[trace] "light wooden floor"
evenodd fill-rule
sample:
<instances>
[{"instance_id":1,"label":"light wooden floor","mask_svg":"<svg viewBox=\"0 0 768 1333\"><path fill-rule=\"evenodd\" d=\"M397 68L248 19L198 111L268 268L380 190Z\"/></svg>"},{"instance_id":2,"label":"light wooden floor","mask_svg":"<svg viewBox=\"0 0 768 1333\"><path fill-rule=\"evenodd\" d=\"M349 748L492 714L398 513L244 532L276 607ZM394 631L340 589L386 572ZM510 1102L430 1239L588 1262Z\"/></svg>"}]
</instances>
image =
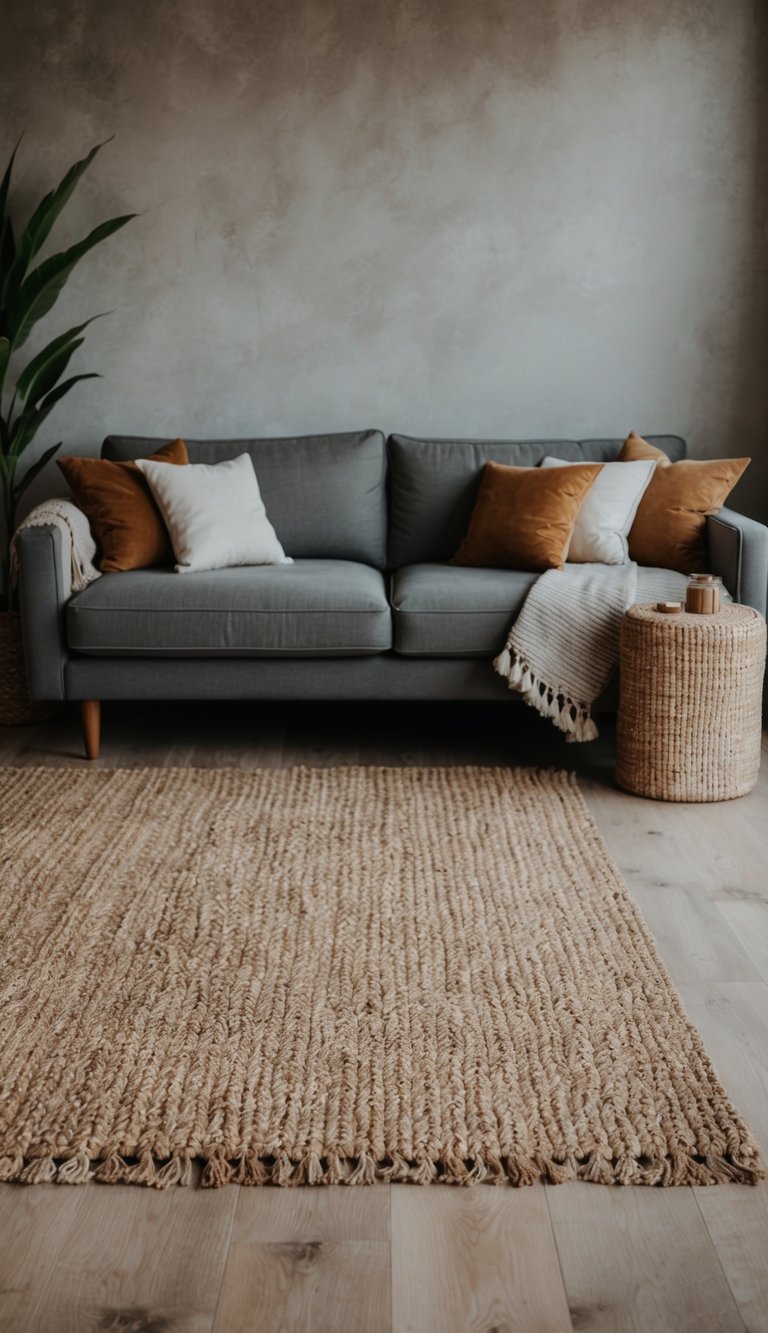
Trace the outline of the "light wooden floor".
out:
<instances>
[{"instance_id":1,"label":"light wooden floor","mask_svg":"<svg viewBox=\"0 0 768 1333\"><path fill-rule=\"evenodd\" d=\"M640 1330L644 1333L768 1330L768 1186L670 1190L572 1185L525 1189L380 1186L355 1189L168 1191L92 1185L71 1188L0 1186L0 1329L16 1331L152 1330L156 1333L303 1330L333 1333L433 1333L560 1333L564 1330ZM661 951L727 1087L763 1145L768 1150L768 767L755 794L736 803L678 807L629 798L611 785L611 734L593 746L569 747L522 706L356 705L201 705L106 706L102 765L213 765L534 763L576 767L600 829L660 944ZM0 764L81 764L77 719L69 713L42 727L0 731Z\"/></svg>"}]
</instances>

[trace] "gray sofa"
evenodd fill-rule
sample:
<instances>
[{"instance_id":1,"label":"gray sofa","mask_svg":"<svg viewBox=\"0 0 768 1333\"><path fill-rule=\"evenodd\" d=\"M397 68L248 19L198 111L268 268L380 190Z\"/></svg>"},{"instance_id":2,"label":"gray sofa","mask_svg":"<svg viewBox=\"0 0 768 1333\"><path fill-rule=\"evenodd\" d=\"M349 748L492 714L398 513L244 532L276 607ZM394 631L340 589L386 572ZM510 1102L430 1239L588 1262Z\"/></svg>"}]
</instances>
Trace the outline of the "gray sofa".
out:
<instances>
[{"instance_id":1,"label":"gray sofa","mask_svg":"<svg viewBox=\"0 0 768 1333\"><path fill-rule=\"evenodd\" d=\"M21 535L21 603L30 691L34 699L83 701L88 757L98 754L99 701L119 699L511 699L510 692L489 666L536 576L522 572L451 567L448 563L466 530L485 461L534 466L548 453L568 459L607 461L617 456L622 440L492 442L459 440L420 440L369 432L282 439L188 442L190 461L208 463L250 453L268 513L293 566L239 568L178 576L168 568L108 574L72 596L63 542L56 528L26 528ZM768 587L768 528L724 509L708 523L709 567L721 575L734 597L765 612ZM101 449L104 458L123 461L149 454L165 440L109 436ZM685 441L673 436L648 436L674 460L685 456Z\"/></svg>"}]
</instances>

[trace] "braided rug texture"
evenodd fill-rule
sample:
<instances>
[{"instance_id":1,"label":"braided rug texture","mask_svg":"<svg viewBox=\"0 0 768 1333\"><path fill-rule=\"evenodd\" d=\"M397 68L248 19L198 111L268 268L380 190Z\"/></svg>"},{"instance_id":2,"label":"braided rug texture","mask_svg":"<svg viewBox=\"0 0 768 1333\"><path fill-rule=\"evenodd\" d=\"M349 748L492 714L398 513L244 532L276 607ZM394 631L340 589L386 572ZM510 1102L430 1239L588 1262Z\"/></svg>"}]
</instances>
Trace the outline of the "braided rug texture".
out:
<instances>
[{"instance_id":1,"label":"braided rug texture","mask_svg":"<svg viewBox=\"0 0 768 1333\"><path fill-rule=\"evenodd\" d=\"M756 1146L728 1100L678 999L643 920L632 904L570 774L484 768L76 771L0 769L0 1180L128 1182L161 1187L190 1182L193 1159L202 1159L202 1184L432 1182L570 1180L671 1185L756 1181L763 1173Z\"/></svg>"}]
</instances>

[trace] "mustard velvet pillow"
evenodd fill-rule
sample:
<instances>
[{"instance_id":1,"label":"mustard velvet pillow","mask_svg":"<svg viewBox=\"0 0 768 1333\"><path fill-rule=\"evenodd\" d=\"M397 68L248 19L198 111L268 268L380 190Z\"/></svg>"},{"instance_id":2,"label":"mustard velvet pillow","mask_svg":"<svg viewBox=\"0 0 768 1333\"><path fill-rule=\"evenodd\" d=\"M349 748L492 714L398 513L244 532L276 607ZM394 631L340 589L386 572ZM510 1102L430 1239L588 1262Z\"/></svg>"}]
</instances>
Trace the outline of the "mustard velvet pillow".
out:
<instances>
[{"instance_id":1,"label":"mustard velvet pillow","mask_svg":"<svg viewBox=\"0 0 768 1333\"><path fill-rule=\"evenodd\" d=\"M630 431L618 456L618 461L624 462L628 461L655 460L659 466L672 466L671 461L667 454L641 437L634 431Z\"/></svg>"},{"instance_id":2,"label":"mustard velvet pillow","mask_svg":"<svg viewBox=\"0 0 768 1333\"><path fill-rule=\"evenodd\" d=\"M72 492L75 503L87 515L99 552L99 568L104 573L174 564L174 554L166 526L146 480L134 462L121 462L85 457L65 457L58 460L58 464ZM189 461L185 442L177 438L151 456L155 461L185 466Z\"/></svg>"},{"instance_id":3,"label":"mustard velvet pillow","mask_svg":"<svg viewBox=\"0 0 768 1333\"><path fill-rule=\"evenodd\" d=\"M603 464L587 464L561 468L517 467L490 462L485 465L478 494L467 533L451 563L457 565L538 572L553 568L562 568L567 557L575 523L584 498L600 472Z\"/></svg>"},{"instance_id":4,"label":"mustard velvet pillow","mask_svg":"<svg viewBox=\"0 0 768 1333\"><path fill-rule=\"evenodd\" d=\"M655 458L657 463L653 476L641 500L629 536L629 557L641 565L672 569L687 574L706 568L706 517L717 513L749 464L750 458L714 460L684 460L672 463L664 453L631 431L619 455L619 462Z\"/></svg>"}]
</instances>

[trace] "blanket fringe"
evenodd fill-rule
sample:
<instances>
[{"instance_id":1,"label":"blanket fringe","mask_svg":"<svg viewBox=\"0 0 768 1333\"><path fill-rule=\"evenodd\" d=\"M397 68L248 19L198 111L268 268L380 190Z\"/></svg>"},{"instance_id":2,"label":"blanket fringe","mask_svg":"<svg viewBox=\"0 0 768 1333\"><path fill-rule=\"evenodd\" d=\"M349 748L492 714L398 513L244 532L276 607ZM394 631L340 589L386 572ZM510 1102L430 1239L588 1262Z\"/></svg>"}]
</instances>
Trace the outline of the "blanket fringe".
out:
<instances>
[{"instance_id":1,"label":"blanket fringe","mask_svg":"<svg viewBox=\"0 0 768 1333\"><path fill-rule=\"evenodd\" d=\"M308 1152L295 1159L283 1151L274 1155L250 1153L231 1159L221 1147L203 1154L202 1188L220 1188L231 1182L240 1185L369 1185L379 1180L424 1185L443 1183L452 1185L505 1184L522 1188L542 1179L552 1185L574 1180L603 1185L642 1185L666 1187L728 1183L755 1185L767 1177L759 1156L746 1148L722 1154L672 1153L657 1158L624 1154L612 1158L600 1150L562 1157L480 1154L462 1159L450 1153L437 1157L421 1156L409 1159L397 1154L378 1159L364 1150L356 1157ZM0 1157L0 1180L30 1184L81 1184L91 1179L102 1184L131 1183L161 1189L192 1185L192 1153L181 1151L166 1160L157 1159L146 1149L131 1161L115 1151L92 1161L83 1150L61 1161L48 1154L31 1157L10 1154Z\"/></svg>"},{"instance_id":2,"label":"blanket fringe","mask_svg":"<svg viewBox=\"0 0 768 1333\"><path fill-rule=\"evenodd\" d=\"M533 674L528 664L508 646L493 661L494 670L506 680L509 688L518 692L527 704L532 707L542 716L552 721L554 725L564 733L568 742L586 742L596 739L599 733L588 705L569 698Z\"/></svg>"}]
</instances>

